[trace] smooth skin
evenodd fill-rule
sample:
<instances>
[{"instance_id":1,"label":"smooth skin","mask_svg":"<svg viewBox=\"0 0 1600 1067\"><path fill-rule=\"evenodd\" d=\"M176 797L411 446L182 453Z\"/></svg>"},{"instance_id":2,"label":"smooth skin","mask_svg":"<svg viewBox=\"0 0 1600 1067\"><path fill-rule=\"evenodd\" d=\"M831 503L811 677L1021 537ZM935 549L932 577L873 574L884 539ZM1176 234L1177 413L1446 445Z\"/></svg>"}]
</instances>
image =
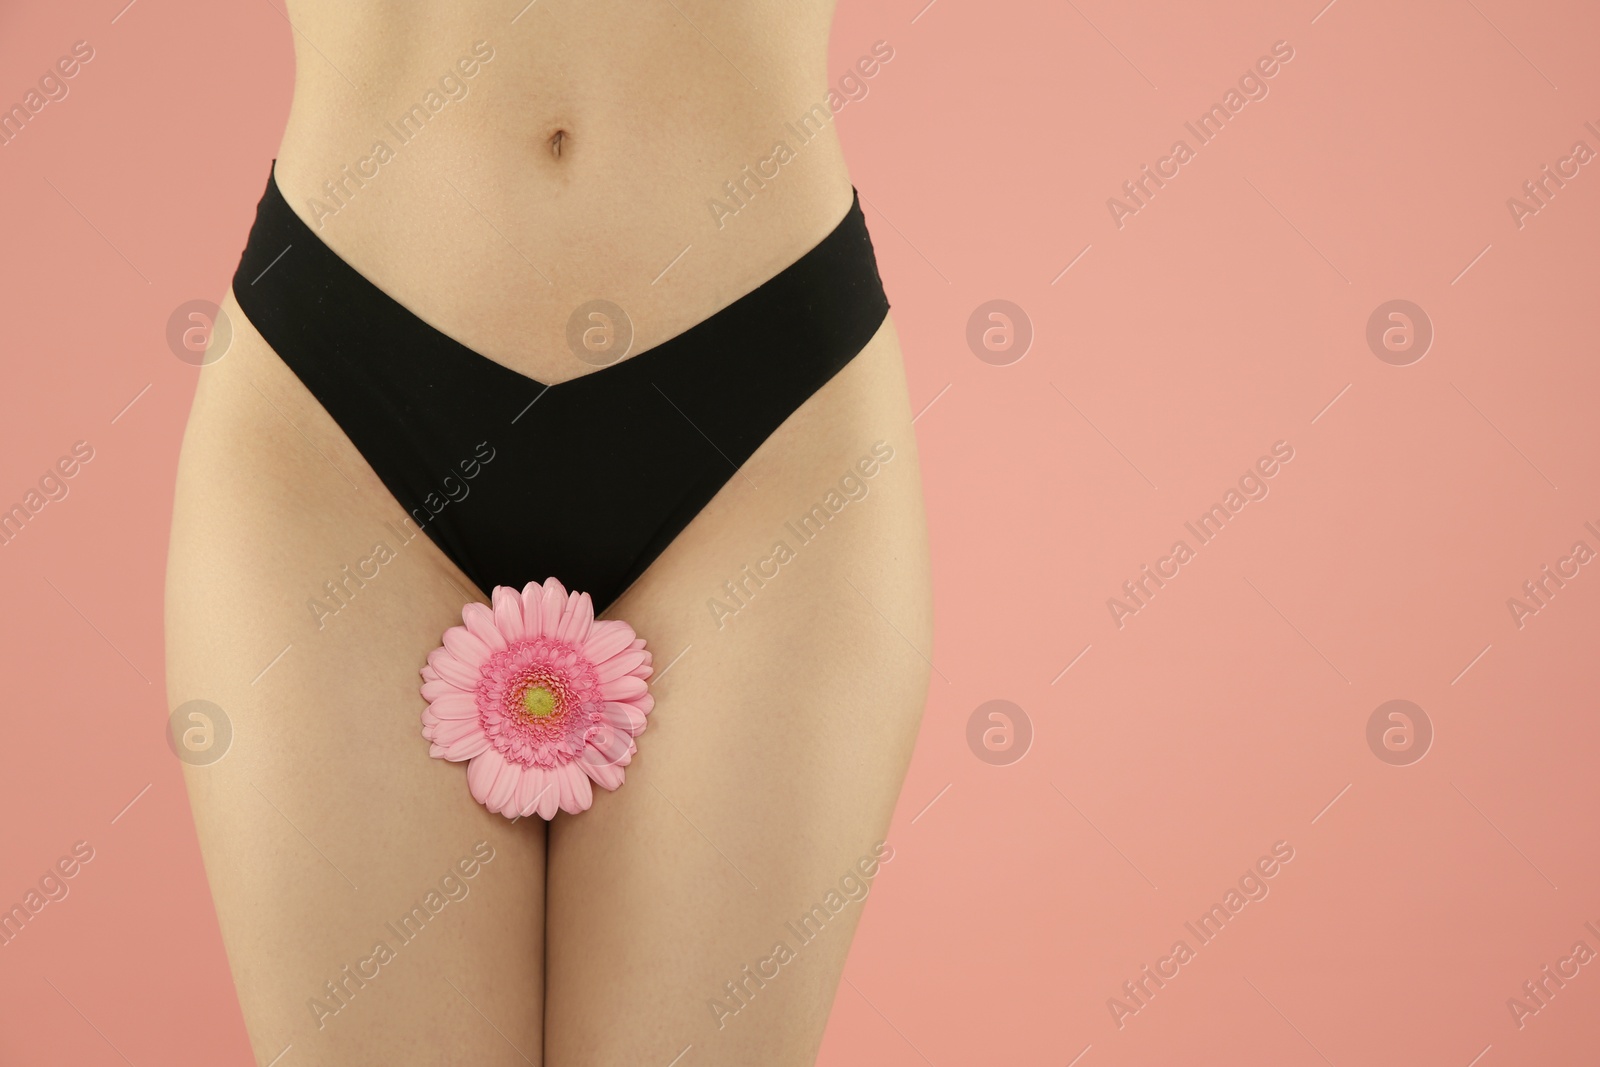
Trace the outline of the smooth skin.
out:
<instances>
[{"instance_id":1,"label":"smooth skin","mask_svg":"<svg viewBox=\"0 0 1600 1067\"><path fill-rule=\"evenodd\" d=\"M256 333L230 296L223 304L234 334L224 356L202 369L179 468L167 587L168 702L206 699L223 709L234 735L224 759L186 768L195 821L246 1025L259 1064L625 1064L813 1064L863 902L848 899L884 838L920 721L932 654L927 549L911 415L893 323L773 435L607 615L628 620L656 654L656 706L624 785L578 816L509 821L472 801L462 766L428 758L417 670L468 599L487 600L404 514L341 431ZM595 372L565 348L572 308L600 294L629 310L639 353L703 319L792 262L830 231L850 205L849 183L830 124L719 227L706 203L826 94L827 4L738 7L540 0L520 13L481 3L400 12L380 3L291 7L298 64L295 99L279 158L279 184L322 239L408 308L494 360L546 383ZM326 216L311 201L481 39L495 53L394 157ZM849 475L865 488L804 546L786 530ZM745 577L782 539L795 554L761 585ZM827 924L807 942L790 927L822 903ZM330 617L307 606L342 581L344 604ZM881 442L894 454L865 479L857 465ZM379 543L387 560L358 587L343 569L367 571ZM760 338L751 338L752 379L759 380Z\"/></svg>"}]
</instances>

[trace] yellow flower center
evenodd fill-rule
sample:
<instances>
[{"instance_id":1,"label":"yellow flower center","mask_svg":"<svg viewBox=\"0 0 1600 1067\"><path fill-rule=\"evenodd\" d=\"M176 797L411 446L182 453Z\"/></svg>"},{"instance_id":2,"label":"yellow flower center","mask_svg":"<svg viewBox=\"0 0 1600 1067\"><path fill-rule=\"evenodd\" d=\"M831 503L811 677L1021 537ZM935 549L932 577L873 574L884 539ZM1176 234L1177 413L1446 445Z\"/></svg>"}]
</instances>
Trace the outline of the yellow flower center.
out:
<instances>
[{"instance_id":1,"label":"yellow flower center","mask_svg":"<svg viewBox=\"0 0 1600 1067\"><path fill-rule=\"evenodd\" d=\"M523 692L522 701L525 709L530 716L536 719L544 719L554 714L557 709L557 702L555 696L549 689L542 686L531 686Z\"/></svg>"}]
</instances>

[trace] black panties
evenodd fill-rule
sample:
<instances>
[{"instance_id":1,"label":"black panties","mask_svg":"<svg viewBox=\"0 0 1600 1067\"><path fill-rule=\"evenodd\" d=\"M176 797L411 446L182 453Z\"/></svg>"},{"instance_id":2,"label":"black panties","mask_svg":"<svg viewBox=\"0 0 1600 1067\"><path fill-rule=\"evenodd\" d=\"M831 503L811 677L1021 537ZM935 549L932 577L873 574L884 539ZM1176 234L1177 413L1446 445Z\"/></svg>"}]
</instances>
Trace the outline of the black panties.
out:
<instances>
[{"instance_id":1,"label":"black panties","mask_svg":"<svg viewBox=\"0 0 1600 1067\"><path fill-rule=\"evenodd\" d=\"M256 329L328 412L411 517L482 591L555 577L605 608L652 563L779 425L858 354L882 324L888 309L859 201L821 243L762 285L689 329L643 353L559 384L545 385L481 356L421 320L336 255L288 205L271 175L232 285L235 298Z\"/></svg>"}]
</instances>

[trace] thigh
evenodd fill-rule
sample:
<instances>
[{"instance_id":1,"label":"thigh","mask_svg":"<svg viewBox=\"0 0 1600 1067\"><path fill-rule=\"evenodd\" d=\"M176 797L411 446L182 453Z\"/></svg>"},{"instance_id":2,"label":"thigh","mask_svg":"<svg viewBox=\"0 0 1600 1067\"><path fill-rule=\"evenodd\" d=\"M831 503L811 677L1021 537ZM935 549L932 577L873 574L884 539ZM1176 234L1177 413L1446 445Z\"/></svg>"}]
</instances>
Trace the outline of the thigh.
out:
<instances>
[{"instance_id":1,"label":"thigh","mask_svg":"<svg viewBox=\"0 0 1600 1067\"><path fill-rule=\"evenodd\" d=\"M540 1061L545 827L535 818L513 823L478 806L468 793L464 766L431 759L420 731L419 667L459 613L470 586L394 502L337 428L229 302L236 336L226 358L205 368L186 434L177 487L167 586L168 697L171 708L199 698L217 706L211 744L232 730L223 759L185 767L192 807L220 925L256 1057L264 1065L292 1046L283 1064L389 1065L399 1063L523 1064ZM195 719L195 744L204 750L206 722Z\"/></svg>"},{"instance_id":2,"label":"thigh","mask_svg":"<svg viewBox=\"0 0 1600 1067\"><path fill-rule=\"evenodd\" d=\"M655 709L622 789L597 795L591 811L551 823L548 873L546 1047L550 1064L668 1063L692 1044L684 1063L794 1065L813 1063L856 923L877 868L892 852L883 840L915 738L927 687L931 641L926 549L917 461L897 343L888 323L871 345L778 431L609 614L630 621L655 651Z\"/></svg>"}]
</instances>

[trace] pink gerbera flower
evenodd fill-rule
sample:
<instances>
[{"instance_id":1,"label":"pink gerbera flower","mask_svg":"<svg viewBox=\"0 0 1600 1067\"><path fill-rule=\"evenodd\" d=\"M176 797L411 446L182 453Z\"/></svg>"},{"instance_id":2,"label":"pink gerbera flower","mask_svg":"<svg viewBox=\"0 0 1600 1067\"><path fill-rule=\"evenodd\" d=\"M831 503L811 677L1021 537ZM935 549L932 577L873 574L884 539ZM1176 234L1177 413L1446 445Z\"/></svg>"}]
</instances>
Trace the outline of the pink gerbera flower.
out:
<instances>
[{"instance_id":1,"label":"pink gerbera flower","mask_svg":"<svg viewBox=\"0 0 1600 1067\"><path fill-rule=\"evenodd\" d=\"M592 804L591 780L610 791L620 785L654 701L644 680L652 673L650 653L627 622L595 619L589 594L568 592L553 576L542 585L530 582L520 595L510 587L495 587L491 607L471 602L462 609L464 626L451 626L422 669L423 731L433 757L469 763L467 777L472 796L491 810L513 818L535 813L548 820L558 809L577 814Z\"/></svg>"}]
</instances>

